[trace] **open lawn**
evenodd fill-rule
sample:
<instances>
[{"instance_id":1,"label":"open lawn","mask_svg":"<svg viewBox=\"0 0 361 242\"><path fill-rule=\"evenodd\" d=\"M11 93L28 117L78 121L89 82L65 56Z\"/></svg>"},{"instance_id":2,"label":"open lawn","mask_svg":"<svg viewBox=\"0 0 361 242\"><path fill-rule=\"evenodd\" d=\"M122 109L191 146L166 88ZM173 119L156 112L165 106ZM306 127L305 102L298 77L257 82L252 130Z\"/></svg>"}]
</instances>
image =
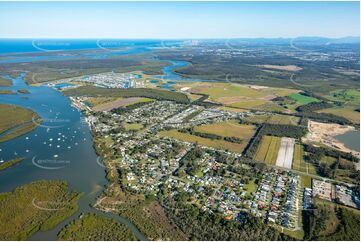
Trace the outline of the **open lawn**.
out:
<instances>
[{"instance_id":1,"label":"open lawn","mask_svg":"<svg viewBox=\"0 0 361 242\"><path fill-rule=\"evenodd\" d=\"M278 152L280 145L280 140L282 140L278 137L272 136L263 136L260 144L254 157L254 159L258 161L262 161L270 165L275 165L277 160Z\"/></svg>"},{"instance_id":2,"label":"open lawn","mask_svg":"<svg viewBox=\"0 0 361 242\"><path fill-rule=\"evenodd\" d=\"M205 146L212 147L217 149L228 150L237 153L242 153L243 149L245 148L246 144L241 144L228 142L223 140L213 140L206 138L201 137L185 133L179 132L175 129L171 130L158 132L161 137L169 137L184 141L186 142L197 143L200 145Z\"/></svg>"},{"instance_id":3,"label":"open lawn","mask_svg":"<svg viewBox=\"0 0 361 242\"><path fill-rule=\"evenodd\" d=\"M204 133L208 133L213 134L224 137L235 137L244 140L248 140L254 135L255 131L255 126L251 125L247 125L239 124L235 121L231 120L233 121L215 123L206 125L196 126L193 131Z\"/></svg>"}]
</instances>

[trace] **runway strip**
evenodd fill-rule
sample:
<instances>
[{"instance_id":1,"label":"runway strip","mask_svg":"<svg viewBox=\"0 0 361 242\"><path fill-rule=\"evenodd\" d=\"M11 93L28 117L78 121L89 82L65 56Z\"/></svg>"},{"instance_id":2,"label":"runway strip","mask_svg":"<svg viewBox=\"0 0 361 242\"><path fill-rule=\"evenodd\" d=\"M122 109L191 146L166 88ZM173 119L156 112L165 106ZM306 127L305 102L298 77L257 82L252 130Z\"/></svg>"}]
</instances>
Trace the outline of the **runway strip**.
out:
<instances>
[{"instance_id":1,"label":"runway strip","mask_svg":"<svg viewBox=\"0 0 361 242\"><path fill-rule=\"evenodd\" d=\"M282 137L281 140L280 149L279 147L278 156L276 162L276 166L282 167L290 169L292 168L293 156L294 151L295 139L286 137Z\"/></svg>"}]
</instances>

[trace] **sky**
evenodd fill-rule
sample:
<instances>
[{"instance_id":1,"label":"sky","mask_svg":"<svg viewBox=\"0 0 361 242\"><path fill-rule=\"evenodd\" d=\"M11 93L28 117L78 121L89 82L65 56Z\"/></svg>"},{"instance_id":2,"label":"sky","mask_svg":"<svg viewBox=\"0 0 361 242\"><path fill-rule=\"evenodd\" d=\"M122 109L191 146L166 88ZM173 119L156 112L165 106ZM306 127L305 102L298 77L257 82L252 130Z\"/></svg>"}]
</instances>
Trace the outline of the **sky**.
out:
<instances>
[{"instance_id":1,"label":"sky","mask_svg":"<svg viewBox=\"0 0 361 242\"><path fill-rule=\"evenodd\" d=\"M0 2L0 38L115 38L138 39L175 39L190 38L194 39L211 38L236 38L259 37L267 38L309 36L337 37L352 36L359 36L360 23L359 18L360 7L359 2Z\"/></svg>"}]
</instances>

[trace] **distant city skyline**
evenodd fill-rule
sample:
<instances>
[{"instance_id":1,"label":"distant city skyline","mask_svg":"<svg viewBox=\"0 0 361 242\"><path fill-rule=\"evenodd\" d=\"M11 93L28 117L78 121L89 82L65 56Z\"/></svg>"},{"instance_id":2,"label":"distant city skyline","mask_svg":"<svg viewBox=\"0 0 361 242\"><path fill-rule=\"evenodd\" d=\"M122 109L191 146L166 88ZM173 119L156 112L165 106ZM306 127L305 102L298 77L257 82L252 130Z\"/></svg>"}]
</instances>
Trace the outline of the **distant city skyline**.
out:
<instances>
[{"instance_id":1,"label":"distant city skyline","mask_svg":"<svg viewBox=\"0 0 361 242\"><path fill-rule=\"evenodd\" d=\"M0 2L0 38L96 38L143 39L201 39L224 38L290 38L302 36L316 36L336 38L350 36L360 36L359 14L360 4L356 2Z\"/></svg>"}]
</instances>

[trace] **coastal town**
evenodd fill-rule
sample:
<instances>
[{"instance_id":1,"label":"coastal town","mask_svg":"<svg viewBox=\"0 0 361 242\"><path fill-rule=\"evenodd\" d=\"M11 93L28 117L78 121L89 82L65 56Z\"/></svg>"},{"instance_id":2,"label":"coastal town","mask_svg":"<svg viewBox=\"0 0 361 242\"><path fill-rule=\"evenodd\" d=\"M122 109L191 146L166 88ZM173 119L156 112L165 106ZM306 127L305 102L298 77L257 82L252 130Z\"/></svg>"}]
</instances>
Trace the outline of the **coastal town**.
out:
<instances>
[{"instance_id":1,"label":"coastal town","mask_svg":"<svg viewBox=\"0 0 361 242\"><path fill-rule=\"evenodd\" d=\"M176 201L195 205L205 212L222 214L226 220L242 221L247 214L260 218L267 224L292 231L300 231L302 224L302 211L314 210L313 199L321 199L359 209L358 194L354 192L351 184L339 183L314 176L310 179L312 186L303 184L303 173L292 169L295 140L290 138L284 138L285 145L280 144L276 165L271 167L263 167L263 172L258 172L254 162L246 162L241 152L234 152L186 141L165 135L175 129L183 132L200 125L209 125L237 120L266 112L245 112L241 113L224 110L218 107L208 107L182 104L170 101L152 101L139 104L130 105L124 108L116 108L107 112L93 112L90 106L85 103L83 97L72 98L73 105L84 112L88 123L97 137L104 141L111 151L106 152L112 154L108 164L111 169L118 170L117 175L122 189L134 194L144 194L162 197L163 205L169 207L170 201ZM99 207L106 210L104 206Z\"/></svg>"}]
</instances>

